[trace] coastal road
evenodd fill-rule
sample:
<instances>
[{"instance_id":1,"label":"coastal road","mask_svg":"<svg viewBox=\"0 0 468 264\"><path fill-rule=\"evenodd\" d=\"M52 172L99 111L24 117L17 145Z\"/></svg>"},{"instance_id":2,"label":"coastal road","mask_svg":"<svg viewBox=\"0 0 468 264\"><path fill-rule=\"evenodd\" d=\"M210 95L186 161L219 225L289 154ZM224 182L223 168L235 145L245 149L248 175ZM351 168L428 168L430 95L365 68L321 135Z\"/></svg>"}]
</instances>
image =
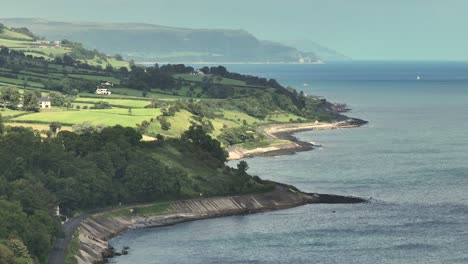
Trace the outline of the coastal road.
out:
<instances>
[{"instance_id":1,"label":"coastal road","mask_svg":"<svg viewBox=\"0 0 468 264\"><path fill-rule=\"evenodd\" d=\"M95 214L113 210L116 208L107 208L105 209L95 210L88 213L70 219L66 222L62 226L64 234L64 238L57 238L54 244L51 252L49 255L49 259L48 264L63 264L67 253L68 246L71 240L76 229L78 228L82 221Z\"/></svg>"}]
</instances>

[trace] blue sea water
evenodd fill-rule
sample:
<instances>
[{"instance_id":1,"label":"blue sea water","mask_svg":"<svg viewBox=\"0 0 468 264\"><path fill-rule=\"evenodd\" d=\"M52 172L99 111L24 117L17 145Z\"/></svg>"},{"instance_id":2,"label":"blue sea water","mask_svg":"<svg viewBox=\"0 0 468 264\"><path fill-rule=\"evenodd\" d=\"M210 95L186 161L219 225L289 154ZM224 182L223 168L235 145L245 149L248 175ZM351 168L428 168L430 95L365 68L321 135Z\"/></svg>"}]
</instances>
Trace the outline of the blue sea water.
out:
<instances>
[{"instance_id":1,"label":"blue sea water","mask_svg":"<svg viewBox=\"0 0 468 264\"><path fill-rule=\"evenodd\" d=\"M361 128L303 132L296 134L301 140L316 142L324 147L290 156L248 159L250 172L264 178L292 184L305 191L372 197L372 203L356 205L309 205L287 210L198 221L155 229L134 230L112 240L111 244L118 249L130 245L130 254L114 259L113 263L125 264L133 263L308 263L468 263L468 63L442 63L432 62L420 63L353 62L337 64L311 65L229 65L229 70L274 78L286 85L294 86L310 94L319 95L335 102L345 102L353 110L347 115L368 120L369 124Z\"/></svg>"}]
</instances>

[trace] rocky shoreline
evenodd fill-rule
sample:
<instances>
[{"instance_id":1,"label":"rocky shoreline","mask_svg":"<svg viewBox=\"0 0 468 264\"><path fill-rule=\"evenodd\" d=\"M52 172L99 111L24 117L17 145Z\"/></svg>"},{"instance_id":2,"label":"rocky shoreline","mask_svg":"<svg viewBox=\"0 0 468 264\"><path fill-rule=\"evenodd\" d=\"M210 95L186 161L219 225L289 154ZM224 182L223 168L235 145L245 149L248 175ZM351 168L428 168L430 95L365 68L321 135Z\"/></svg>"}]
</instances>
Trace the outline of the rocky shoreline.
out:
<instances>
[{"instance_id":1,"label":"rocky shoreline","mask_svg":"<svg viewBox=\"0 0 468 264\"><path fill-rule=\"evenodd\" d=\"M115 251L109 247L108 241L112 238L130 229L157 227L172 225L179 223L210 218L247 214L290 208L308 204L321 203L364 203L368 201L361 198L322 194L310 193L304 193L296 189L295 187L277 183L276 188L272 191L264 193L226 197L204 198L171 202L169 212L163 214L153 215L118 216L110 216L103 214L98 214L90 217L81 223L79 227L80 252L78 256L75 256L79 264L92 263L101 263L105 262L107 258L114 256Z\"/></svg>"},{"instance_id":2,"label":"rocky shoreline","mask_svg":"<svg viewBox=\"0 0 468 264\"><path fill-rule=\"evenodd\" d=\"M361 198L325 194L309 193L302 192L292 186L276 183L275 190L269 192L256 194L225 197L203 198L171 202L169 212L153 215L110 216L105 214L98 214L91 216L82 222L78 228L79 233L80 247L79 255L75 256L79 264L96 263L105 263L109 258L128 253L128 248L121 253L109 246L108 241L112 238L130 229L159 227L172 225L184 222L211 218L254 213L291 208L307 204L322 203L364 203L369 201ZM293 134L301 131L333 129L358 127L368 123L362 120L350 118L343 121L332 123L306 123L270 125L262 128L262 132L272 140L278 139L287 140L287 143L276 145L270 147L248 150L237 147L229 148L229 154L230 160L234 160L256 156L271 156L293 154L300 151L307 151L313 149L316 145L298 140ZM127 209L133 212L133 208L129 207Z\"/></svg>"},{"instance_id":3,"label":"rocky shoreline","mask_svg":"<svg viewBox=\"0 0 468 264\"><path fill-rule=\"evenodd\" d=\"M279 139L288 141L287 143L269 146L271 147L258 148L250 150L237 146L233 146L228 149L229 155L229 160L236 160L258 156L263 156L265 157L283 155L291 155L298 152L307 151L314 149L317 146L308 142L301 141L292 134L299 132L315 130L324 130L346 128L353 128L363 126L369 122L360 119L350 118L342 121L331 123L306 123L284 124L280 124L270 125L262 128L262 132L272 140Z\"/></svg>"}]
</instances>

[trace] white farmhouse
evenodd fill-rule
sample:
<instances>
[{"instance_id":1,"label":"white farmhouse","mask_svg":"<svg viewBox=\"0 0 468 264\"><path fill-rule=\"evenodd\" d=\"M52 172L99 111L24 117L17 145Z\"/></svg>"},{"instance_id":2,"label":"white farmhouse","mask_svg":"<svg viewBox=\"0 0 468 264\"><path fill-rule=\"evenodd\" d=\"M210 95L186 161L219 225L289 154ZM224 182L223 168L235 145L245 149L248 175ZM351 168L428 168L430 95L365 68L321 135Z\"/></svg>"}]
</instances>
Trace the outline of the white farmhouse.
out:
<instances>
[{"instance_id":1,"label":"white farmhouse","mask_svg":"<svg viewBox=\"0 0 468 264\"><path fill-rule=\"evenodd\" d=\"M101 95L111 95L111 91L109 89L113 87L113 83L109 81L101 81L100 85L97 88L95 93Z\"/></svg>"},{"instance_id":2,"label":"white farmhouse","mask_svg":"<svg viewBox=\"0 0 468 264\"><path fill-rule=\"evenodd\" d=\"M37 99L40 107L42 109L50 109L51 107L51 101L49 97L42 97Z\"/></svg>"}]
</instances>

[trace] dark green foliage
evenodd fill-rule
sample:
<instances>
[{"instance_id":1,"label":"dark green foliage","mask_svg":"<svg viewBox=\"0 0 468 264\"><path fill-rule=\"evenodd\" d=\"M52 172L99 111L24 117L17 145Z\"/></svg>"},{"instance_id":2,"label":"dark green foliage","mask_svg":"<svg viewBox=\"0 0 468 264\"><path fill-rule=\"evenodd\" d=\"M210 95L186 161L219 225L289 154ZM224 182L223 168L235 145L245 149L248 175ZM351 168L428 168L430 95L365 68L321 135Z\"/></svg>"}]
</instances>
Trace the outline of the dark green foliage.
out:
<instances>
[{"instance_id":1,"label":"dark green foliage","mask_svg":"<svg viewBox=\"0 0 468 264\"><path fill-rule=\"evenodd\" d=\"M159 140L155 142L141 142L142 135L134 129L117 126L104 128L100 131L83 129L80 134L66 131L59 132L56 137L42 139L39 134L30 129L12 127L0 137L0 216L0 258L12 258L11 251L2 241L14 237L24 242L33 259L45 263L54 238L60 234L58 218L52 215L55 206L59 204L62 214L70 215L79 210L111 206L121 203L125 204L149 202L165 199L176 199L199 196L199 192L205 195L221 195L268 190L272 186L259 184L245 173L246 166L235 169L224 166L226 154L217 141L208 136L201 127L193 126L184 135L182 140Z\"/></svg>"},{"instance_id":2,"label":"dark green foliage","mask_svg":"<svg viewBox=\"0 0 468 264\"><path fill-rule=\"evenodd\" d=\"M244 175L245 175L247 171L249 168L249 167L246 161L240 161L237 165L237 167L239 174Z\"/></svg>"},{"instance_id":3,"label":"dark green foliage","mask_svg":"<svg viewBox=\"0 0 468 264\"><path fill-rule=\"evenodd\" d=\"M224 163L228 156L227 152L222 148L220 142L211 138L207 133L203 127L199 125L191 125L188 131L184 132L181 138L183 141L191 143L195 145L212 154L213 157L217 158L220 162Z\"/></svg>"},{"instance_id":4,"label":"dark green foliage","mask_svg":"<svg viewBox=\"0 0 468 264\"><path fill-rule=\"evenodd\" d=\"M153 88L159 88L167 90L168 89L174 89L175 81L171 74L161 71L157 65L155 67L151 67L143 68L136 66L132 66L127 83L128 87L139 90L148 91Z\"/></svg>"},{"instance_id":5,"label":"dark green foliage","mask_svg":"<svg viewBox=\"0 0 468 264\"><path fill-rule=\"evenodd\" d=\"M109 102L104 101L100 101L93 104L95 105L90 108L92 109L111 109L112 107L109 103Z\"/></svg>"},{"instance_id":6,"label":"dark green foliage","mask_svg":"<svg viewBox=\"0 0 468 264\"><path fill-rule=\"evenodd\" d=\"M158 68L159 67L160 71L160 72L176 74L180 73L181 74L186 73L190 73L194 71L194 68L190 66L186 66L183 64L170 64L164 65L160 67L157 65L157 63L154 67L154 68Z\"/></svg>"},{"instance_id":7,"label":"dark green foliage","mask_svg":"<svg viewBox=\"0 0 468 264\"><path fill-rule=\"evenodd\" d=\"M40 92L34 91L25 91L23 94L23 109L27 111L39 111L38 101L37 101L40 96L41 98L41 96Z\"/></svg>"},{"instance_id":8,"label":"dark green foliage","mask_svg":"<svg viewBox=\"0 0 468 264\"><path fill-rule=\"evenodd\" d=\"M72 49L70 55L65 55L63 59L63 63L68 65L72 65L74 61L74 60L83 59L92 59L96 57L100 58L104 58L103 59L107 57L105 54L101 53L96 50L93 50L85 49L81 43L69 41L70 40L62 40L62 45L64 46ZM71 58L72 60L65 58L66 56Z\"/></svg>"},{"instance_id":9,"label":"dark green foliage","mask_svg":"<svg viewBox=\"0 0 468 264\"><path fill-rule=\"evenodd\" d=\"M165 116L162 116L158 118L159 121L162 129L167 131L168 130L171 128L171 124L167 119Z\"/></svg>"},{"instance_id":10,"label":"dark green foliage","mask_svg":"<svg viewBox=\"0 0 468 264\"><path fill-rule=\"evenodd\" d=\"M49 94L50 99L51 101L51 105L54 106L62 106L67 102L66 98L67 97L62 94L58 92L52 91Z\"/></svg>"},{"instance_id":11,"label":"dark green foliage","mask_svg":"<svg viewBox=\"0 0 468 264\"><path fill-rule=\"evenodd\" d=\"M53 123L49 124L49 127L51 131L55 134L61 129L62 125L58 122L51 122Z\"/></svg>"},{"instance_id":12,"label":"dark green foliage","mask_svg":"<svg viewBox=\"0 0 468 264\"><path fill-rule=\"evenodd\" d=\"M3 133L5 128L3 121L3 118L1 112L0 115L0 137Z\"/></svg>"},{"instance_id":13,"label":"dark green foliage","mask_svg":"<svg viewBox=\"0 0 468 264\"><path fill-rule=\"evenodd\" d=\"M2 103L5 107L9 107L15 109L16 109L18 104L19 104L21 97L21 95L18 89L13 87L7 87L0 91L0 103Z\"/></svg>"}]
</instances>

